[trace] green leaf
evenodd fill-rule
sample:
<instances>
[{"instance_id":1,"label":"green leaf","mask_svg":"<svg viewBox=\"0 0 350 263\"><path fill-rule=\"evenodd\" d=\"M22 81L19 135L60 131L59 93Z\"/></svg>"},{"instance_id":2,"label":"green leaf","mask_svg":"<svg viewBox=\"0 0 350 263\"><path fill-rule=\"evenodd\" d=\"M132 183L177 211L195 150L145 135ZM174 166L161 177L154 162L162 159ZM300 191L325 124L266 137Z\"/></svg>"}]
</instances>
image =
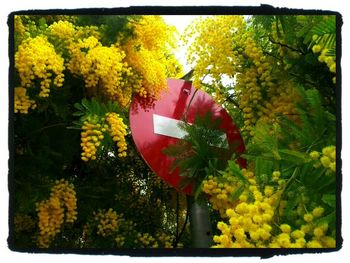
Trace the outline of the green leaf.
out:
<instances>
[{"instance_id":1,"label":"green leaf","mask_svg":"<svg viewBox=\"0 0 350 263\"><path fill-rule=\"evenodd\" d=\"M89 102L86 98L83 98L81 102L81 104L87 111L91 112Z\"/></svg>"},{"instance_id":2,"label":"green leaf","mask_svg":"<svg viewBox=\"0 0 350 263\"><path fill-rule=\"evenodd\" d=\"M200 194L201 194L203 185L203 181L201 181L198 186L195 186L194 192L194 196L195 200L197 199ZM198 183L199 182L195 183L198 184Z\"/></svg>"},{"instance_id":3,"label":"green leaf","mask_svg":"<svg viewBox=\"0 0 350 263\"><path fill-rule=\"evenodd\" d=\"M310 157L306 154L301 152L287 149L282 149L278 151L282 159L291 163L298 164L298 165L309 162L311 161Z\"/></svg>"},{"instance_id":4,"label":"green leaf","mask_svg":"<svg viewBox=\"0 0 350 263\"><path fill-rule=\"evenodd\" d=\"M319 44L323 46L323 48L330 49L335 49L336 43L336 25L335 16L329 16L328 19L323 19L318 22L312 27L307 35L307 40L305 36L305 42L306 40L310 41L308 48L310 48L315 44ZM313 38L314 34L315 35L319 36L315 39Z\"/></svg>"},{"instance_id":5,"label":"green leaf","mask_svg":"<svg viewBox=\"0 0 350 263\"><path fill-rule=\"evenodd\" d=\"M238 187L235 191L230 194L229 199L230 201L234 201L238 199L243 192L245 188L244 185L242 185Z\"/></svg>"},{"instance_id":6,"label":"green leaf","mask_svg":"<svg viewBox=\"0 0 350 263\"><path fill-rule=\"evenodd\" d=\"M322 199L322 201L328 205L333 208L335 208L336 202L336 198L334 194L324 194L321 199Z\"/></svg>"},{"instance_id":7,"label":"green leaf","mask_svg":"<svg viewBox=\"0 0 350 263\"><path fill-rule=\"evenodd\" d=\"M296 34L297 37L301 37L308 33L312 27L312 24L305 24Z\"/></svg>"},{"instance_id":8,"label":"green leaf","mask_svg":"<svg viewBox=\"0 0 350 263\"><path fill-rule=\"evenodd\" d=\"M293 210L295 210L295 208L299 203L299 199L296 197L289 199L286 206L284 211L284 215L286 218L290 218ZM290 190L293 191L294 191L294 189Z\"/></svg>"},{"instance_id":9,"label":"green leaf","mask_svg":"<svg viewBox=\"0 0 350 263\"><path fill-rule=\"evenodd\" d=\"M162 153L163 153L171 157L174 157L180 154L181 152L181 150L180 145L170 144L169 146L163 149L162 148Z\"/></svg>"},{"instance_id":10,"label":"green leaf","mask_svg":"<svg viewBox=\"0 0 350 263\"><path fill-rule=\"evenodd\" d=\"M78 111L71 114L74 116L83 116L84 114L84 112Z\"/></svg>"},{"instance_id":11,"label":"green leaf","mask_svg":"<svg viewBox=\"0 0 350 263\"><path fill-rule=\"evenodd\" d=\"M102 108L99 103L95 98L92 98L91 103L91 111L95 114L99 116L103 115Z\"/></svg>"},{"instance_id":12,"label":"green leaf","mask_svg":"<svg viewBox=\"0 0 350 263\"><path fill-rule=\"evenodd\" d=\"M328 19L324 20L323 20L318 23L311 29L310 33L314 35L316 34L317 35L321 36L327 34L332 34L336 32L336 29L335 16Z\"/></svg>"},{"instance_id":13,"label":"green leaf","mask_svg":"<svg viewBox=\"0 0 350 263\"><path fill-rule=\"evenodd\" d=\"M270 160L264 160L263 158L259 157L256 158L255 167L255 175L258 180L259 183L265 183L270 179L272 172L274 164L274 162Z\"/></svg>"},{"instance_id":14,"label":"green leaf","mask_svg":"<svg viewBox=\"0 0 350 263\"><path fill-rule=\"evenodd\" d=\"M332 213L331 211L331 213L316 220L313 222L317 225L328 224L335 221L336 219L336 214L334 210Z\"/></svg>"},{"instance_id":15,"label":"green leaf","mask_svg":"<svg viewBox=\"0 0 350 263\"><path fill-rule=\"evenodd\" d=\"M308 187L313 187L315 180L319 175L319 171L314 168L311 162L302 166L300 172L300 179L303 185L307 186Z\"/></svg>"},{"instance_id":16,"label":"green leaf","mask_svg":"<svg viewBox=\"0 0 350 263\"><path fill-rule=\"evenodd\" d=\"M236 178L243 182L246 183L248 182L248 179L243 175L241 170L239 166L234 161L230 160L229 162L228 160L228 167L229 171L234 175L232 176L238 177Z\"/></svg>"},{"instance_id":17,"label":"green leaf","mask_svg":"<svg viewBox=\"0 0 350 263\"><path fill-rule=\"evenodd\" d=\"M43 17L41 17L38 22L39 26L39 28L44 29L46 28L47 24L46 23L46 19Z\"/></svg>"},{"instance_id":18,"label":"green leaf","mask_svg":"<svg viewBox=\"0 0 350 263\"><path fill-rule=\"evenodd\" d=\"M80 103L74 103L74 107L79 110L82 111L84 111L84 109Z\"/></svg>"},{"instance_id":19,"label":"green leaf","mask_svg":"<svg viewBox=\"0 0 350 263\"><path fill-rule=\"evenodd\" d=\"M336 120L336 116L333 114L327 111L325 111L325 114L328 121L330 121L335 122Z\"/></svg>"}]
</instances>

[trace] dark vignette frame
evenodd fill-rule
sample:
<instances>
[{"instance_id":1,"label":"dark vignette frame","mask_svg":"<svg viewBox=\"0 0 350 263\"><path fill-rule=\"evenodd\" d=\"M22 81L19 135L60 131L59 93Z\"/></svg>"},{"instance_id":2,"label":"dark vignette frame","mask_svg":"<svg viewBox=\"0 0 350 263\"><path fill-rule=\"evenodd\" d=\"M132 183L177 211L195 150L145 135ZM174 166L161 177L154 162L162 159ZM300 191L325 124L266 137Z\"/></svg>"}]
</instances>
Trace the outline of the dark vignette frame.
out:
<instances>
[{"instance_id":1,"label":"dark vignette frame","mask_svg":"<svg viewBox=\"0 0 350 263\"><path fill-rule=\"evenodd\" d=\"M342 222L341 215L342 165L341 153L342 143L341 100L341 91L342 75L340 62L342 53L341 46L341 27L343 23L341 14L337 12L325 10L306 10L300 9L278 8L268 5L261 5L260 7L224 6L196 6L191 7L175 6L168 7L164 6L134 6L122 8L94 8L72 9L32 10L21 10L10 13L8 17L9 35L9 60L10 64L9 69L9 115L8 136L9 158L8 162L9 168L8 179L9 201L9 214L8 225L9 227L8 246L10 250L21 252L42 253L59 254L63 253L97 255L127 255L137 257L164 257L183 256L218 257L239 256L243 257L252 256L258 256L262 258L266 258L278 255L331 252L337 251L342 248L343 239L341 233L341 226ZM288 15L336 15L336 21L337 32L336 41L336 65L337 69L336 98L337 102L336 109L336 177L337 181L336 188L336 248L311 249L307 248L299 249L286 249L280 248L276 249L268 248L230 249L190 248L154 249L83 249L54 248L44 249L37 248L29 249L20 249L15 247L14 242L14 222L13 218L14 196L15 190L14 185L14 82L14 34L14 15L47 15L55 15L163 15Z\"/></svg>"}]
</instances>

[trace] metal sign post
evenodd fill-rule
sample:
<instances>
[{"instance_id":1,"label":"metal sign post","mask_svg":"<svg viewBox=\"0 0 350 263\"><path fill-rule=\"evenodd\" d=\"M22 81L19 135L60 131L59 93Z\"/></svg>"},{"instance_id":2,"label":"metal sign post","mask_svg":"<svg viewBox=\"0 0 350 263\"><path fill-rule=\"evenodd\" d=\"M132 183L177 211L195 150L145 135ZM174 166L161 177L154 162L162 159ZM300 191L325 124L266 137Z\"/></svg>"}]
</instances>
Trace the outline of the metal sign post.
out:
<instances>
[{"instance_id":1,"label":"metal sign post","mask_svg":"<svg viewBox=\"0 0 350 263\"><path fill-rule=\"evenodd\" d=\"M187 196L188 207L189 211L190 227L191 232L192 244L193 248L209 248L212 244L212 230L210 220L209 211L207 203L200 203L197 201L195 201L193 196Z\"/></svg>"}]
</instances>

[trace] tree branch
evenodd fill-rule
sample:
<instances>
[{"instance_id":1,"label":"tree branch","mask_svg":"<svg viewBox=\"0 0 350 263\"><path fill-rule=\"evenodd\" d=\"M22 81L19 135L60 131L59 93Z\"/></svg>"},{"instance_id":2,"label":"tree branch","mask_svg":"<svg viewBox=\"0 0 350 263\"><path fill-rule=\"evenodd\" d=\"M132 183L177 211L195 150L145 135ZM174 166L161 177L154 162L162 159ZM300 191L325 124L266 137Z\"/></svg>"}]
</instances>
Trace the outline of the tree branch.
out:
<instances>
[{"instance_id":1,"label":"tree branch","mask_svg":"<svg viewBox=\"0 0 350 263\"><path fill-rule=\"evenodd\" d=\"M272 44L277 44L283 47L285 47L289 49L302 54L305 55L305 53L304 52L300 50L290 46L286 44L284 44L280 42L276 41L270 37L269 38L270 42L274 43Z\"/></svg>"},{"instance_id":2,"label":"tree branch","mask_svg":"<svg viewBox=\"0 0 350 263\"><path fill-rule=\"evenodd\" d=\"M50 125L49 125L33 131L28 134L28 136L34 133L41 132L46 129L52 128L54 127L68 125L68 123L58 123Z\"/></svg>"}]
</instances>

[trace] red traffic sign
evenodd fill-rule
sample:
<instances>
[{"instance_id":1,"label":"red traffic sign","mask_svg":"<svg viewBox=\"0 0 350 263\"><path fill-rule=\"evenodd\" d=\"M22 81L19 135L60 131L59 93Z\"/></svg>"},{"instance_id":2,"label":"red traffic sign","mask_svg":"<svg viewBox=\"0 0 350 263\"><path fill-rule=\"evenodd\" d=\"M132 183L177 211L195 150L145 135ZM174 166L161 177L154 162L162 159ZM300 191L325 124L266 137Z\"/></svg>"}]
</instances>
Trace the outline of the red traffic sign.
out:
<instances>
[{"instance_id":1,"label":"red traffic sign","mask_svg":"<svg viewBox=\"0 0 350 263\"><path fill-rule=\"evenodd\" d=\"M179 190L180 178L178 168L171 172L171 166L174 159L164 154L163 150L171 144L175 144L179 140L185 136L185 132L178 127L178 123L182 121L185 113L187 114L187 122L194 123L196 114L203 116L210 110L214 119L221 119L219 128L223 131L223 135L227 140L230 152L243 153L245 149L243 141L238 129L232 119L224 109L216 103L211 96L201 90L196 91L190 82L178 79L167 79L167 85L168 89L162 92L158 100L141 98L140 96L135 96L131 104L130 115L130 126L133 139L139 152L147 164L155 173L172 186ZM189 195L192 191L192 187L190 185L182 190ZM238 162L241 166L246 166L245 160L239 157Z\"/></svg>"}]
</instances>

